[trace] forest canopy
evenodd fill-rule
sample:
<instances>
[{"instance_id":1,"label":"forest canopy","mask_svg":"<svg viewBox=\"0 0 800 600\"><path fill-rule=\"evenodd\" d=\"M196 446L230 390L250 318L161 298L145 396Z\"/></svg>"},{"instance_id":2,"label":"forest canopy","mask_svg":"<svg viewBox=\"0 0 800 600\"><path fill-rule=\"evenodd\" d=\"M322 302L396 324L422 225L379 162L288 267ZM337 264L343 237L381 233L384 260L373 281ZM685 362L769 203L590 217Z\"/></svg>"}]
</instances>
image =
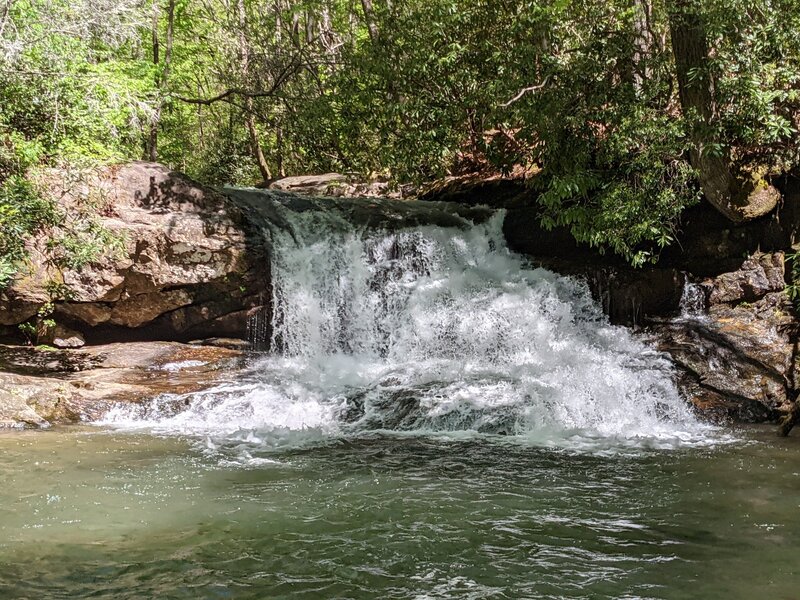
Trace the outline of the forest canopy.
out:
<instances>
[{"instance_id":1,"label":"forest canopy","mask_svg":"<svg viewBox=\"0 0 800 600\"><path fill-rule=\"evenodd\" d=\"M27 181L32 168L86 166L131 159L157 160L208 183L250 185L289 174L334 171L420 182L472 170L524 174L537 193L543 226L568 226L576 239L618 253L637 265L657 258L659 249L673 241L682 211L703 196L733 222L768 213L778 199L771 181L797 167L800 108L800 7L795 0L546 0L0 0L0 225L10 234L0 235L0 252L20 251L12 239L52 220Z\"/></svg>"}]
</instances>

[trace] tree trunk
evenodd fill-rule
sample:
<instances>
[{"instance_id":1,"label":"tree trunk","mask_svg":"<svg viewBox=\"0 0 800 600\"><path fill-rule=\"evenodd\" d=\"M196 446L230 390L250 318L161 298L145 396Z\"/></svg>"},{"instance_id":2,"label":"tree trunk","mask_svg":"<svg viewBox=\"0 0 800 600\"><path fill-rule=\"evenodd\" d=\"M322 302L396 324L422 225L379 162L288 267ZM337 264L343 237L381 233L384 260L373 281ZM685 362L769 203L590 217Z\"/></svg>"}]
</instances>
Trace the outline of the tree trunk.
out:
<instances>
[{"instance_id":1,"label":"tree trunk","mask_svg":"<svg viewBox=\"0 0 800 600\"><path fill-rule=\"evenodd\" d=\"M174 34L174 24L175 0L169 0L167 8L167 26L163 67L159 72L161 66L159 33L160 11L158 1L154 1L153 6L152 31L152 50L153 62L156 68L155 84L158 96L156 105L150 121L150 126L147 144L147 158L154 162L158 160L158 133L164 105L164 91L169 77L171 65Z\"/></svg>"},{"instance_id":2,"label":"tree trunk","mask_svg":"<svg viewBox=\"0 0 800 600\"><path fill-rule=\"evenodd\" d=\"M314 42L315 32L315 20L313 15L310 11L306 11L305 16L305 41L308 46Z\"/></svg>"},{"instance_id":3,"label":"tree trunk","mask_svg":"<svg viewBox=\"0 0 800 600\"><path fill-rule=\"evenodd\" d=\"M744 181L737 180L730 167L730 148L720 148L719 140L714 136L713 130L716 108L714 98L714 82L709 69L707 38L702 18L690 0L675 1L669 16L670 30L681 105L684 115L690 122L690 137L693 147L689 157L693 165L697 169L700 185L705 198L720 212L734 222L740 222L761 216L771 211L780 199L780 193L760 178Z\"/></svg>"},{"instance_id":4,"label":"tree trunk","mask_svg":"<svg viewBox=\"0 0 800 600\"><path fill-rule=\"evenodd\" d=\"M283 154L283 134L282 125L279 124L276 129L277 160L277 170L280 177L286 177L286 173L284 165Z\"/></svg>"},{"instance_id":5,"label":"tree trunk","mask_svg":"<svg viewBox=\"0 0 800 600\"><path fill-rule=\"evenodd\" d=\"M261 176L265 182L272 179L272 175L262 149L254 117L254 102L252 96L245 96L245 123L249 134L251 151L259 169ZM247 21L244 0L237 0L237 6L239 30L239 44L241 76L244 83L249 76L249 66L250 50L246 32Z\"/></svg>"},{"instance_id":6,"label":"tree trunk","mask_svg":"<svg viewBox=\"0 0 800 600\"><path fill-rule=\"evenodd\" d=\"M9 14L14 0L5 0L3 7L1 12L0 10L0 36L1 38L5 30L6 25L9 19Z\"/></svg>"},{"instance_id":7,"label":"tree trunk","mask_svg":"<svg viewBox=\"0 0 800 600\"><path fill-rule=\"evenodd\" d=\"M336 36L333 30L329 6L324 5L321 10L320 35L320 40L327 53L331 55L335 54L336 42Z\"/></svg>"},{"instance_id":8,"label":"tree trunk","mask_svg":"<svg viewBox=\"0 0 800 600\"><path fill-rule=\"evenodd\" d=\"M645 82L649 79L651 75L648 63L654 51L655 41L652 26L653 13L652 0L633 0L634 20L634 45L633 68L633 81L636 89L640 90Z\"/></svg>"},{"instance_id":9,"label":"tree trunk","mask_svg":"<svg viewBox=\"0 0 800 600\"><path fill-rule=\"evenodd\" d=\"M377 40L379 32L375 21L372 0L361 0L361 3L370 38L374 43Z\"/></svg>"}]
</instances>

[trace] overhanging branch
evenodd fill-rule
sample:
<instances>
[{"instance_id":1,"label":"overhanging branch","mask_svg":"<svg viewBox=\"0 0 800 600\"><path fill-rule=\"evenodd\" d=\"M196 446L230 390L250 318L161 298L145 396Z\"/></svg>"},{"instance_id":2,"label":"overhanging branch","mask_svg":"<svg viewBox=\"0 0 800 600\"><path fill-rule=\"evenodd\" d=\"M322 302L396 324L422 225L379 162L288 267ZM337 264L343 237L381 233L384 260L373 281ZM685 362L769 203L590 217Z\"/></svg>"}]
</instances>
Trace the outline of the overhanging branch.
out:
<instances>
[{"instance_id":1,"label":"overhanging branch","mask_svg":"<svg viewBox=\"0 0 800 600\"><path fill-rule=\"evenodd\" d=\"M524 88L516 95L508 101L499 105L504 108L507 107L521 99L525 94L532 92L537 91L543 88L547 83L549 79L548 75L541 83L537 85L531 86Z\"/></svg>"},{"instance_id":2,"label":"overhanging branch","mask_svg":"<svg viewBox=\"0 0 800 600\"><path fill-rule=\"evenodd\" d=\"M276 91L272 89L264 91L251 91L240 88L231 88L210 98L192 98L180 96L174 96L179 100L190 104L203 105L210 105L217 102L226 100L228 98L235 95L253 98L260 97L270 97L276 95Z\"/></svg>"}]
</instances>

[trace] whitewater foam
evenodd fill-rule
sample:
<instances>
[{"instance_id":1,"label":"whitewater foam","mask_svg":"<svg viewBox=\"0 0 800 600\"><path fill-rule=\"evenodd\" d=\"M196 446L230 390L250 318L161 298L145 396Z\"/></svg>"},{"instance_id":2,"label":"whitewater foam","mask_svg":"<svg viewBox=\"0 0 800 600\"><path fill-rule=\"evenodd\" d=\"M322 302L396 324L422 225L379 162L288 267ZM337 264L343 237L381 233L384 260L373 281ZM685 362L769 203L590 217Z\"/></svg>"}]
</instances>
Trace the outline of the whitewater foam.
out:
<instances>
[{"instance_id":1,"label":"whitewater foam","mask_svg":"<svg viewBox=\"0 0 800 600\"><path fill-rule=\"evenodd\" d=\"M396 231L357 230L337 215L321 211L294 212L283 207L283 220L291 226L271 231L273 313L268 327L258 326L270 351L239 380L187 397L165 396L144 407L117 406L103 422L124 428L150 428L160 432L228 436L255 431L260 443L303 433L302 439L374 431L433 433L464 431L575 445L574 440L615 440L634 444L662 446L691 444L706 438L708 427L697 422L678 392L670 362L623 328L610 325L583 282L528 265L523 258L507 250L502 232L503 212L485 222L463 228L426 226Z\"/></svg>"}]
</instances>

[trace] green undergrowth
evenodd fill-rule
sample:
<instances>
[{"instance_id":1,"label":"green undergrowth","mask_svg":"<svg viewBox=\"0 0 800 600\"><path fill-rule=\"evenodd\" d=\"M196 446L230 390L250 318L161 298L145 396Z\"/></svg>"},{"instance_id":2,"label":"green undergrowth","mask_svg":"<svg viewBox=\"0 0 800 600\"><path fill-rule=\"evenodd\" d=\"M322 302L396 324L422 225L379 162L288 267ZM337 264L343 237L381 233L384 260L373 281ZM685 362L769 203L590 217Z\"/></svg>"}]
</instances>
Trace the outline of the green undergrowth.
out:
<instances>
[{"instance_id":1,"label":"green undergrowth","mask_svg":"<svg viewBox=\"0 0 800 600\"><path fill-rule=\"evenodd\" d=\"M72 299L73 291L63 282L62 271L78 272L105 259L123 255L125 247L125 234L108 229L102 218L111 214L111 207L98 186L89 184L92 170L81 169L73 170L65 169L49 173L32 167L25 174L12 173L0 180L0 292L9 288L19 278L31 273L34 264L32 252L42 252L45 266L53 267L44 287L49 299L30 320L18 326L20 334L31 344L40 343L56 325L53 315L55 303ZM43 182L54 174L69 196L69 201L59 202L51 186Z\"/></svg>"},{"instance_id":2,"label":"green undergrowth","mask_svg":"<svg viewBox=\"0 0 800 600\"><path fill-rule=\"evenodd\" d=\"M0 185L0 289L4 289L11 285L16 277L24 272L30 258L29 244L37 235L45 238L44 250L46 262L61 269L79 272L88 266L106 257L119 255L125 248L124 234L110 230L103 222L102 217L108 206L91 197L78 199L68 208L62 206L31 178L13 175Z\"/></svg>"},{"instance_id":3,"label":"green undergrowth","mask_svg":"<svg viewBox=\"0 0 800 600\"><path fill-rule=\"evenodd\" d=\"M55 202L43 196L31 181L20 175L13 175L0 185L0 290L8 287L29 257L26 243L31 237L58 224L62 216Z\"/></svg>"}]
</instances>

